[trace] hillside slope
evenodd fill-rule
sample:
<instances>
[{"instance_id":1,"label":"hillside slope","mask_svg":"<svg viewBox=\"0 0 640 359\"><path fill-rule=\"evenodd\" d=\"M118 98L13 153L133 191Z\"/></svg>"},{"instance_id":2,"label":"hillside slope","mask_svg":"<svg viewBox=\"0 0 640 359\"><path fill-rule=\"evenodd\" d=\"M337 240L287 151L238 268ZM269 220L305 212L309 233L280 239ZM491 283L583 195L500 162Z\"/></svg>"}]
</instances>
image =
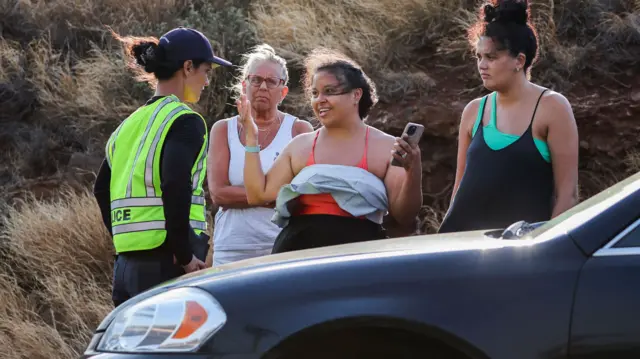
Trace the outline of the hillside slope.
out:
<instances>
[{"instance_id":1,"label":"hillside slope","mask_svg":"<svg viewBox=\"0 0 640 359\"><path fill-rule=\"evenodd\" d=\"M474 18L475 0L355 0L347 2L331 0L127 0L10 0L0 3L0 218L0 286L4 300L0 315L0 357L9 359L38 358L61 359L79 356L100 319L111 309L110 290L112 247L91 194L88 190L103 156L105 140L121 120L152 94L151 89L133 81L105 25L124 35L157 35L179 25L198 27L216 41L216 50L237 64L241 53L257 43L268 42L289 60L292 91L282 109L308 119L312 115L300 90L301 60L308 51L319 45L340 49L361 63L377 84L382 98L367 120L373 125L398 136L408 120L426 125L426 134L421 144L424 162L424 209L415 232L433 232L449 200L455 165L457 129L461 112L467 102L484 94L463 30ZM535 0L532 11L541 37L541 60L533 72L533 80L565 94L572 103L580 133L580 179L582 200L640 169L640 66L640 3L636 0ZM209 124L235 113L229 97L234 72L221 70L199 105ZM19 199L26 196L33 198L25 203Z\"/></svg>"},{"instance_id":2,"label":"hillside slope","mask_svg":"<svg viewBox=\"0 0 640 359\"><path fill-rule=\"evenodd\" d=\"M126 35L160 34L175 25L196 26L218 42L216 46L223 56L238 62L240 54L254 44L264 41L276 47L289 61L292 77L291 92L282 109L307 118L312 115L300 91L301 60L314 46L329 46L342 50L361 63L379 86L381 100L369 117L369 123L397 136L408 120L426 125L426 135L423 139L425 210L437 214L446 209L454 174L457 130L460 113L467 102L484 94L464 32L476 13L473 0L406 0L390 2L363 0L340 4L337 17L335 0L224 1L164 0L151 3L139 0L124 7L116 0L102 2L61 0L52 2L7 2L1 6L0 75L0 198L8 203L25 192L48 198L63 183L79 189L90 184L102 158L106 135L152 92L147 86L135 83L124 66L119 48L109 36L105 24ZM636 1L533 1L532 10L541 37L541 58L533 73L534 81L565 94L573 105L581 136L580 179L583 199L630 173L627 157L638 150L640 71L635 61L640 55L640 9ZM232 83L234 72L221 70L199 106L211 123L234 112L227 89ZM439 217L432 218L418 230L432 230Z\"/></svg>"}]
</instances>

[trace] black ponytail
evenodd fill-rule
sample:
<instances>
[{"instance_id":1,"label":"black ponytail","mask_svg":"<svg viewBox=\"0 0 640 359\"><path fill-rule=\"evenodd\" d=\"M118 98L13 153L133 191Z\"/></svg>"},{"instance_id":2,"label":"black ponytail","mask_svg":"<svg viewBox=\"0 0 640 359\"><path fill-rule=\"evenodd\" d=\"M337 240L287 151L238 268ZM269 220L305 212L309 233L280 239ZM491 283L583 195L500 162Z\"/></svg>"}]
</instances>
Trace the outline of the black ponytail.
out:
<instances>
[{"instance_id":1,"label":"black ponytail","mask_svg":"<svg viewBox=\"0 0 640 359\"><path fill-rule=\"evenodd\" d=\"M132 53L135 59L137 64L143 68L145 72L150 73L154 73L156 70L158 65L157 54L159 47L157 43L151 42L142 42L132 46Z\"/></svg>"},{"instance_id":2,"label":"black ponytail","mask_svg":"<svg viewBox=\"0 0 640 359\"><path fill-rule=\"evenodd\" d=\"M136 79L153 85L158 81L171 79L176 72L182 68L184 61L169 61L163 47L159 45L159 40L154 37L135 37L131 36L123 37L111 30L113 36L124 45L125 56L129 59L128 66L137 74ZM191 59L196 68L205 61L201 59Z\"/></svg>"}]
</instances>

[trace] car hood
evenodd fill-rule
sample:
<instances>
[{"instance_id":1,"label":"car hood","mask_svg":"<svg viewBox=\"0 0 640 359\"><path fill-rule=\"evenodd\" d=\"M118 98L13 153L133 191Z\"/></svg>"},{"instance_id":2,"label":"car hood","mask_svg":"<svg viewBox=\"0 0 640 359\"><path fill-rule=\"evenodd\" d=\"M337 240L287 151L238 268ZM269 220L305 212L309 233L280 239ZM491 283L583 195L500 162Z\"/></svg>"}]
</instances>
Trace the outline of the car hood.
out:
<instances>
[{"instance_id":1,"label":"car hood","mask_svg":"<svg viewBox=\"0 0 640 359\"><path fill-rule=\"evenodd\" d=\"M288 267L318 264L323 262L332 261L364 259L377 256L411 252L420 253L436 253L469 250L487 250L514 246L531 245L533 240L528 237L515 240L506 240L487 236L488 230L478 231L412 236L337 245L275 254L257 257L210 268L185 275L175 280L180 282L191 279L204 279L211 276L258 270L267 270L282 266Z\"/></svg>"},{"instance_id":2,"label":"car hood","mask_svg":"<svg viewBox=\"0 0 640 359\"><path fill-rule=\"evenodd\" d=\"M486 235L489 231L462 232L443 234L435 234L403 237L346 244L275 254L252 258L198 271L170 280L134 297L109 314L98 327L97 331L103 331L119 311L144 299L176 287L189 286L198 286L208 281L247 275L253 272L273 271L283 268L297 267L342 261L359 260L382 256L392 256L396 254L417 253L438 253L455 251L488 250L507 247L522 246L528 246L540 242L541 238L524 237L516 240L505 240Z\"/></svg>"}]
</instances>

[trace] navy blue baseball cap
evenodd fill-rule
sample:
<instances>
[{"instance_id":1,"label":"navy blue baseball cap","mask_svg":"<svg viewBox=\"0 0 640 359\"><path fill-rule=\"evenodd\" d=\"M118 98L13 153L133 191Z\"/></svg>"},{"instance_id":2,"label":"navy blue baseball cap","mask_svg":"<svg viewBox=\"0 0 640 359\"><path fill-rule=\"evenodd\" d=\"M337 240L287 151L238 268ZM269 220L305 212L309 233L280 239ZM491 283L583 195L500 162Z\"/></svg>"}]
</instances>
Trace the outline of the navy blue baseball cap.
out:
<instances>
[{"instance_id":1,"label":"navy blue baseball cap","mask_svg":"<svg viewBox=\"0 0 640 359\"><path fill-rule=\"evenodd\" d=\"M178 62L189 60L202 60L213 64L227 66L232 66L232 63L215 55L209 40L203 33L194 29L182 27L178 27L164 34L159 40L159 44L164 50L167 60Z\"/></svg>"}]
</instances>

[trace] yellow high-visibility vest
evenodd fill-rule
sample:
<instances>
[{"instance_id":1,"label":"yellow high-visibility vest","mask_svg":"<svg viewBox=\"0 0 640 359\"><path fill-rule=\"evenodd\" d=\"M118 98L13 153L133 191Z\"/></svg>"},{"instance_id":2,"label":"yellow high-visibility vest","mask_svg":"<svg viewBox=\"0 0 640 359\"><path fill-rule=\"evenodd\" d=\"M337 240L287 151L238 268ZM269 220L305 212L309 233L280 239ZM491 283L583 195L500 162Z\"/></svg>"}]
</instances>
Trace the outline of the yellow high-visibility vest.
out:
<instances>
[{"instance_id":1,"label":"yellow high-visibility vest","mask_svg":"<svg viewBox=\"0 0 640 359\"><path fill-rule=\"evenodd\" d=\"M202 116L183 103L175 96L171 95L141 107L123 121L110 137L106 145L106 157L111 170L110 194L111 204L111 220L114 246L117 253L158 248L166 239L165 220L160 177L160 166L162 147L170 127L179 116L186 114L197 114L205 124L204 143L191 171L192 187L192 197L189 217L191 226L198 235L207 229L205 200L203 186L206 170L206 159L208 147L208 132L206 123Z\"/></svg>"}]
</instances>

